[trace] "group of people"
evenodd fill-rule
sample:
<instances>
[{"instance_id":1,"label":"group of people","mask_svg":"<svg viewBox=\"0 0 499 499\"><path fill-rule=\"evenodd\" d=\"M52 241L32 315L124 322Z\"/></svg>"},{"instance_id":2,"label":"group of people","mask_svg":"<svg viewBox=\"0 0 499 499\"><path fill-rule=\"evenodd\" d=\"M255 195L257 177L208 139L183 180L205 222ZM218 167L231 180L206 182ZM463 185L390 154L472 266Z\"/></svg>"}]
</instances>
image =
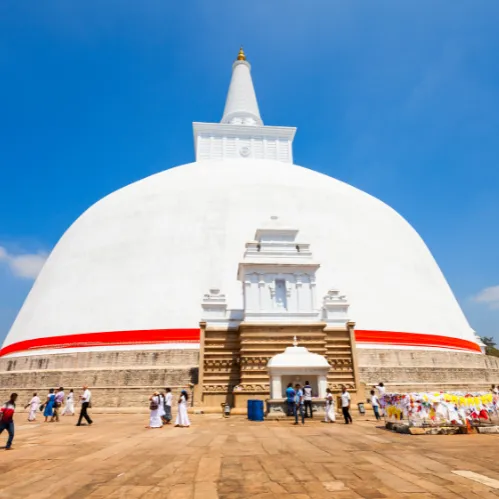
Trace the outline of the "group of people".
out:
<instances>
[{"instance_id":1,"label":"group of people","mask_svg":"<svg viewBox=\"0 0 499 499\"><path fill-rule=\"evenodd\" d=\"M154 392L149 399L150 420L149 425L145 428L161 428L165 425L171 424L172 416L172 407L173 395L170 388L166 387L164 392ZM187 390L182 390L178 402L178 409L175 424L176 427L190 427L190 421L188 415L188 404L189 396Z\"/></svg>"},{"instance_id":2,"label":"group of people","mask_svg":"<svg viewBox=\"0 0 499 499\"><path fill-rule=\"evenodd\" d=\"M312 405L313 391L310 384L307 380L303 387L298 383L293 387L293 383L289 383L286 389L287 412L288 416L294 416L295 420L294 424L298 426L300 417L302 424L305 424L305 418L313 418L313 410ZM332 423L336 422L335 406L334 395L330 388L326 388L326 400L325 417L324 422L328 423ZM346 387L343 387L341 397L342 410L345 420L345 424L349 424L354 423L350 414L351 397Z\"/></svg>"},{"instance_id":3,"label":"group of people","mask_svg":"<svg viewBox=\"0 0 499 499\"><path fill-rule=\"evenodd\" d=\"M65 402L65 406L60 415L62 416L75 414L74 405L74 392L72 388L66 397L62 386L57 391L50 389L46 399L42 404L36 392L28 403L24 406L25 410L29 408L28 421L32 422L36 420L38 410L42 411L45 418L45 422L59 422L59 412ZM11 450L14 437L14 416L18 394L13 392L8 401L3 404L0 408L0 435L5 429L8 434L8 438L5 450ZM86 384L83 388L83 392L79 397L81 404L81 409L78 421L76 426L81 426L84 418L90 426L93 422L87 412L91 405L91 393Z\"/></svg>"},{"instance_id":4,"label":"group of people","mask_svg":"<svg viewBox=\"0 0 499 499\"><path fill-rule=\"evenodd\" d=\"M303 387L299 384L295 384L289 383L286 388L287 416L294 416L295 420L294 424L298 426L300 417L302 424L305 424L305 418L313 418L312 400L313 396L311 384L307 380ZM370 401L376 420L380 420L384 412L383 399L385 392L384 384L381 382L370 391L371 396ZM346 424L352 424L353 420L350 413L351 403L351 396L347 388L344 385L340 396L342 413ZM324 422L329 423L336 423L335 402L333 393L329 387L326 391L326 398L325 417Z\"/></svg>"},{"instance_id":5,"label":"group of people","mask_svg":"<svg viewBox=\"0 0 499 499\"><path fill-rule=\"evenodd\" d=\"M42 409L45 422L60 422L59 416L71 415L71 416L75 414L74 407L74 392L72 388L66 397L64 390L65 388L61 387L58 390L50 389L45 401L42 403L36 392L34 393L32 398L24 408L27 409L29 406L28 421L31 422L36 421L37 411ZM61 408L65 402L65 407L60 414Z\"/></svg>"},{"instance_id":6,"label":"group of people","mask_svg":"<svg viewBox=\"0 0 499 499\"><path fill-rule=\"evenodd\" d=\"M71 388L66 397L63 386L56 390L51 388L43 404L35 391L32 398L25 407L26 410L29 407L28 421L32 422L36 420L38 410L42 411L46 422L60 422L59 416L75 416L75 405L74 390ZM91 392L86 385L83 388L83 393L78 397L82 404L77 426L81 425L84 418L90 426L93 422L87 412L90 405ZM60 412L63 405L64 409Z\"/></svg>"}]
</instances>

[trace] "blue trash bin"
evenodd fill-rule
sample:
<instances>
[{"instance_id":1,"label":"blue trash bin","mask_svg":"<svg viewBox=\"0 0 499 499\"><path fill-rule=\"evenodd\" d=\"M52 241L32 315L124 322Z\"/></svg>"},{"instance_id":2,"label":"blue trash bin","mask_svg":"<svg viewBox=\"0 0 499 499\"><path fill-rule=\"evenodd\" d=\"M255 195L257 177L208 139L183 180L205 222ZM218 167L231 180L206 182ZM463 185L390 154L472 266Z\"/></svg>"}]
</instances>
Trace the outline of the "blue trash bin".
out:
<instances>
[{"instance_id":1,"label":"blue trash bin","mask_svg":"<svg viewBox=\"0 0 499 499\"><path fill-rule=\"evenodd\" d=\"M254 420L254 400L248 400L247 403L247 415L249 420Z\"/></svg>"},{"instance_id":2,"label":"blue trash bin","mask_svg":"<svg viewBox=\"0 0 499 499\"><path fill-rule=\"evenodd\" d=\"M254 400L253 411L254 421L264 421L264 402L260 400Z\"/></svg>"}]
</instances>

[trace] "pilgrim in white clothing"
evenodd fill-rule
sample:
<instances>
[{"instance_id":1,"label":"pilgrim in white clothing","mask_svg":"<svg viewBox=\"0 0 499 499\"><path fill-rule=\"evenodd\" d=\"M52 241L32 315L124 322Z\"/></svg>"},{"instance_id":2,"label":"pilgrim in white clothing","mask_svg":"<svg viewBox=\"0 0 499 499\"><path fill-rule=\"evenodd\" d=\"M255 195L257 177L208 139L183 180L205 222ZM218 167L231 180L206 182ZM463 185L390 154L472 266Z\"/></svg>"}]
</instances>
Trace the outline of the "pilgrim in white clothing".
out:
<instances>
[{"instance_id":1,"label":"pilgrim in white clothing","mask_svg":"<svg viewBox=\"0 0 499 499\"><path fill-rule=\"evenodd\" d=\"M159 394L155 393L150 399L150 419L149 428L161 428L163 425L160 415L160 399Z\"/></svg>"},{"instance_id":2,"label":"pilgrim in white clothing","mask_svg":"<svg viewBox=\"0 0 499 499\"><path fill-rule=\"evenodd\" d=\"M335 410L334 397L331 391L329 389L327 390L326 401L325 422L334 422L336 421Z\"/></svg>"},{"instance_id":3,"label":"pilgrim in white clothing","mask_svg":"<svg viewBox=\"0 0 499 499\"><path fill-rule=\"evenodd\" d=\"M178 404L178 410L176 419L175 426L186 427L190 427L190 421L188 416L187 407L188 395L186 391L182 390L180 398Z\"/></svg>"},{"instance_id":4,"label":"pilgrim in white clothing","mask_svg":"<svg viewBox=\"0 0 499 499\"><path fill-rule=\"evenodd\" d=\"M166 392L164 404L164 409L165 413L164 418L166 424L170 424L172 418L172 414L171 410L172 402L173 397L170 389L166 387Z\"/></svg>"},{"instance_id":5,"label":"pilgrim in white clothing","mask_svg":"<svg viewBox=\"0 0 499 499\"><path fill-rule=\"evenodd\" d=\"M159 415L162 421L165 415L165 407L164 409L165 401L165 395L160 393L158 397L159 397Z\"/></svg>"},{"instance_id":6,"label":"pilgrim in white clothing","mask_svg":"<svg viewBox=\"0 0 499 499\"><path fill-rule=\"evenodd\" d=\"M33 397L25 408L29 407L29 410L28 421L35 421L36 419L36 413L40 405L41 401L39 397L38 397L36 393L34 393Z\"/></svg>"},{"instance_id":7,"label":"pilgrim in white clothing","mask_svg":"<svg viewBox=\"0 0 499 499\"><path fill-rule=\"evenodd\" d=\"M64 409L61 415L63 416L66 415L73 415L75 414L74 407L74 393L72 389L67 396L66 398L65 405Z\"/></svg>"}]
</instances>

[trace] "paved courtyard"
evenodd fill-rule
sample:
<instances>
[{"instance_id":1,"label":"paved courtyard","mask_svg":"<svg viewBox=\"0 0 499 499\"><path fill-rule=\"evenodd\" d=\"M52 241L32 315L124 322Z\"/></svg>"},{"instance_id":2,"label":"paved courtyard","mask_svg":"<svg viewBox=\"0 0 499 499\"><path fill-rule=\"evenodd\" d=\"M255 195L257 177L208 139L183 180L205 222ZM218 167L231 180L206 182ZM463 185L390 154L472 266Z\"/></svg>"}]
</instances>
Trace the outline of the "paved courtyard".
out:
<instances>
[{"instance_id":1,"label":"paved courtyard","mask_svg":"<svg viewBox=\"0 0 499 499\"><path fill-rule=\"evenodd\" d=\"M285 422L250 423L242 417L222 418L218 415L192 416L192 427L188 429L169 427L152 431L144 428L148 421L147 415L94 415L94 426L74 427L75 418L65 417L60 424L26 423L24 414L18 414L14 451L0 451L0 498L166 498L171 499L266 498L398 498L499 498L499 435L426 436L396 435L377 427L374 421L356 421L354 425L312 423L297 427ZM5 435L0 440L4 446Z\"/></svg>"}]
</instances>

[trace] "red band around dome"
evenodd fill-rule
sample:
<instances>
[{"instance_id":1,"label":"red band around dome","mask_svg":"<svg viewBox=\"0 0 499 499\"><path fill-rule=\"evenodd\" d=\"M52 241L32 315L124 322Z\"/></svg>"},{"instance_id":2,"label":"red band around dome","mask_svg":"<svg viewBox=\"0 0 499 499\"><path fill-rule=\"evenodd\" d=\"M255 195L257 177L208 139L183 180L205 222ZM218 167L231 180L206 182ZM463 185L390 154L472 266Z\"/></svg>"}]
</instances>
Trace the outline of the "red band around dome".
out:
<instances>
[{"instance_id":1,"label":"red band around dome","mask_svg":"<svg viewBox=\"0 0 499 499\"><path fill-rule=\"evenodd\" d=\"M361 343L383 344L390 345L420 347L430 347L454 349L476 352L481 352L479 345L470 341L441 335L380 331L355 330L356 342Z\"/></svg>"},{"instance_id":2,"label":"red band around dome","mask_svg":"<svg viewBox=\"0 0 499 499\"><path fill-rule=\"evenodd\" d=\"M0 350L0 357L9 354L37 350L119 346L132 345L162 344L175 343L200 343L200 329L159 329L157 330L141 330L86 333L32 339L10 344ZM475 352L480 352L480 347L476 343L466 340L437 335L398 332L380 331L355 330L356 343L363 343L392 346L434 347Z\"/></svg>"}]
</instances>

